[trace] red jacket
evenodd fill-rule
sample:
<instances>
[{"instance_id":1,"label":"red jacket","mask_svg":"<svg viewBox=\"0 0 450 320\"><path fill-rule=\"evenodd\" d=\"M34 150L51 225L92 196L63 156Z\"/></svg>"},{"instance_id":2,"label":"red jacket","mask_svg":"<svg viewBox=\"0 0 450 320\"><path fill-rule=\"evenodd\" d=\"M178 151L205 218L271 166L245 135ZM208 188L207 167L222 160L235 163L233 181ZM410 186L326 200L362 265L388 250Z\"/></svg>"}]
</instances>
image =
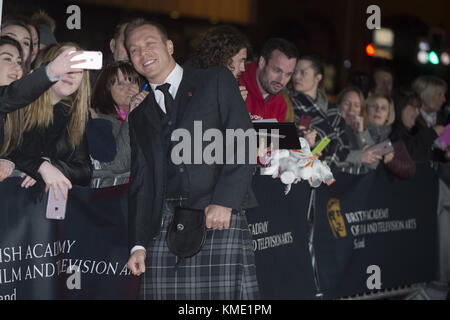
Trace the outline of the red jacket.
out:
<instances>
[{"instance_id":1,"label":"red jacket","mask_svg":"<svg viewBox=\"0 0 450 320\"><path fill-rule=\"evenodd\" d=\"M252 121L256 120L271 119L276 119L280 122L284 122L286 117L287 109L287 105L281 94L273 95L268 95L268 102L264 99L258 86L256 78L257 62L253 62L247 66L246 70L240 78L240 85L246 87L248 92L247 105Z\"/></svg>"}]
</instances>

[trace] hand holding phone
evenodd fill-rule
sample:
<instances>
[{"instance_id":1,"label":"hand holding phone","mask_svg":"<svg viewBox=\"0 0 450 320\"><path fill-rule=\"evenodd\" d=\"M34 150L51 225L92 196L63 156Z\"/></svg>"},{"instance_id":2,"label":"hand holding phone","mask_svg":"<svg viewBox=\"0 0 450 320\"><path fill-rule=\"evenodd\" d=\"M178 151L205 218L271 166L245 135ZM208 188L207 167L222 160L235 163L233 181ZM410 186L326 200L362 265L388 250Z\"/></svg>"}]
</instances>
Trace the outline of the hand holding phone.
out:
<instances>
[{"instance_id":1,"label":"hand holding phone","mask_svg":"<svg viewBox=\"0 0 450 320\"><path fill-rule=\"evenodd\" d=\"M308 115L302 115L300 119L300 121L299 126L301 130L305 131L309 131L311 127L311 125L312 117Z\"/></svg>"},{"instance_id":2,"label":"hand holding phone","mask_svg":"<svg viewBox=\"0 0 450 320\"><path fill-rule=\"evenodd\" d=\"M45 191L47 192L51 186L54 190L59 188L62 193L63 191L63 198L67 199L67 192L65 192L65 189L72 189L72 185L70 181L64 175L61 171L54 166L48 161L44 161L40 167L39 166L38 173L40 174L46 185ZM55 195L58 199L58 194L55 193Z\"/></svg>"},{"instance_id":3,"label":"hand holding phone","mask_svg":"<svg viewBox=\"0 0 450 320\"><path fill-rule=\"evenodd\" d=\"M311 131L309 131L305 132L304 137L308 143L311 149L316 143L317 131L315 130Z\"/></svg>"},{"instance_id":4,"label":"hand holding phone","mask_svg":"<svg viewBox=\"0 0 450 320\"><path fill-rule=\"evenodd\" d=\"M70 47L65 50L60 54L52 61L48 65L48 73L50 77L54 77L58 78L70 72L75 72L82 71L82 69L75 69L72 67L78 63L71 61L76 59L79 60L78 56L83 52L79 51L77 52L75 47ZM86 62L83 59L82 62Z\"/></svg>"},{"instance_id":5,"label":"hand holding phone","mask_svg":"<svg viewBox=\"0 0 450 320\"><path fill-rule=\"evenodd\" d=\"M81 62L80 64L73 65L72 68L75 69L79 69L98 70L102 69L103 55L101 51L83 51L82 53L72 58L71 61L85 60L85 62Z\"/></svg>"},{"instance_id":6,"label":"hand holding phone","mask_svg":"<svg viewBox=\"0 0 450 320\"><path fill-rule=\"evenodd\" d=\"M382 160L382 157L377 154L377 153L381 151L381 149L372 148L372 150L369 146L365 146L362 151L361 158L361 163L364 164L369 164L369 165L381 160Z\"/></svg>"},{"instance_id":7,"label":"hand holding phone","mask_svg":"<svg viewBox=\"0 0 450 320\"><path fill-rule=\"evenodd\" d=\"M61 191L57 187L54 191L53 187L50 187L48 194L48 197L46 213L46 218L52 220L63 220L65 219L66 211L67 200L65 200L63 195ZM58 196L56 199L55 193L56 195L55 191L57 192L58 192ZM65 190L67 194L68 188L66 186Z\"/></svg>"},{"instance_id":8,"label":"hand holding phone","mask_svg":"<svg viewBox=\"0 0 450 320\"><path fill-rule=\"evenodd\" d=\"M374 154L379 156L382 157L390 153L394 152L394 149L390 140L387 140L377 145L370 147L369 150L379 150L375 152L374 153Z\"/></svg>"}]
</instances>

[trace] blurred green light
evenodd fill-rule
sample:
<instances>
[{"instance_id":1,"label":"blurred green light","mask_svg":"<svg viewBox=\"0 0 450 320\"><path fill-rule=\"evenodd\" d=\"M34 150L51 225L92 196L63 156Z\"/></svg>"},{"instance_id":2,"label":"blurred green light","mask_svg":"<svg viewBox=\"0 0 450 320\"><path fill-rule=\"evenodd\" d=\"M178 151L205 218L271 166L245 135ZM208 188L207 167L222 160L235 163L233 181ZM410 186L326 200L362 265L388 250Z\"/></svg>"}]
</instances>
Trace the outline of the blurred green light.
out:
<instances>
[{"instance_id":1,"label":"blurred green light","mask_svg":"<svg viewBox=\"0 0 450 320\"><path fill-rule=\"evenodd\" d=\"M430 62L431 63L435 65L439 64L439 58L437 54L435 53L437 52L431 51L428 56L428 58Z\"/></svg>"}]
</instances>

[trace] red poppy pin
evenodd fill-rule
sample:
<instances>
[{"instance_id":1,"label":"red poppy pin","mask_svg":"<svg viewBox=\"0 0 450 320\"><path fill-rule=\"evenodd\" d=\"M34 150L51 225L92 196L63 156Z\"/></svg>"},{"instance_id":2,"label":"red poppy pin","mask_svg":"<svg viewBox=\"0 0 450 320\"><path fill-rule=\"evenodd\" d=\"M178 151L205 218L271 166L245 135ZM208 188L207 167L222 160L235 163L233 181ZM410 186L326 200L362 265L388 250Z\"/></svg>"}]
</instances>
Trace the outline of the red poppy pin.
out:
<instances>
[{"instance_id":1,"label":"red poppy pin","mask_svg":"<svg viewBox=\"0 0 450 320\"><path fill-rule=\"evenodd\" d=\"M193 96L192 92L188 92L188 96L191 97Z\"/></svg>"}]
</instances>

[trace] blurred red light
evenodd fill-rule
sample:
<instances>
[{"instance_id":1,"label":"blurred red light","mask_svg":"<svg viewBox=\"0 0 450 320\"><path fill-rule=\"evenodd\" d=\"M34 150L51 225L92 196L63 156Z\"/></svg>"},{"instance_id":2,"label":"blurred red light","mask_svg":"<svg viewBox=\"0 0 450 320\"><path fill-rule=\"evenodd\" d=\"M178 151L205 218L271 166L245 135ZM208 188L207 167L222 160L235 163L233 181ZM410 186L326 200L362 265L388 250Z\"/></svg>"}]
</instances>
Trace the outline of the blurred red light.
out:
<instances>
[{"instance_id":1,"label":"blurred red light","mask_svg":"<svg viewBox=\"0 0 450 320\"><path fill-rule=\"evenodd\" d=\"M373 57L375 53L375 49L372 44L368 44L370 45L367 45L366 50L367 55L372 57L372 55Z\"/></svg>"}]
</instances>

